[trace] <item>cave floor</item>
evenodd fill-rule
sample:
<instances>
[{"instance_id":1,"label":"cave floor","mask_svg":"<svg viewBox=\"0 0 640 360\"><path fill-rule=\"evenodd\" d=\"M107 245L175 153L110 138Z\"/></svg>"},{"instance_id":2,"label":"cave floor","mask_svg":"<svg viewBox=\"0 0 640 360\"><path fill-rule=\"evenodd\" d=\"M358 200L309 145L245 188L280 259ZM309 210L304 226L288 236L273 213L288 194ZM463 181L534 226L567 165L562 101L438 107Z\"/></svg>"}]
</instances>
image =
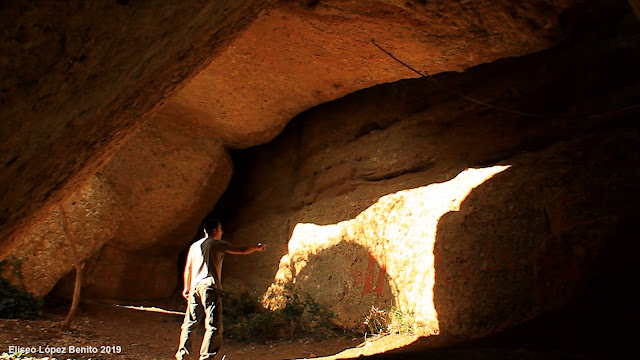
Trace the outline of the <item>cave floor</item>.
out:
<instances>
[{"instance_id":1,"label":"cave floor","mask_svg":"<svg viewBox=\"0 0 640 360\"><path fill-rule=\"evenodd\" d=\"M177 315L129 309L110 305L81 303L70 332L62 332L59 327L66 317L67 307L48 308L43 316L35 320L0 319L0 354L10 352L10 346L33 347L43 352L32 357L35 359L46 359L48 354L44 352L47 346L67 349L71 347L82 348L93 347L97 354L67 355L57 355L56 359L133 359L137 360L172 359L177 345L182 317ZM263 360L312 358L328 356L339 353L346 349L354 356L379 352L410 342L414 339L404 336L393 338L380 338L363 342L365 338L355 338L351 336L325 339L306 339L256 343L248 343L225 339L221 352L227 360L242 359L259 359ZM102 354L101 350L113 349L117 350L120 345L120 353ZM194 348L198 348L197 339L194 343Z\"/></svg>"},{"instance_id":2,"label":"cave floor","mask_svg":"<svg viewBox=\"0 0 640 360\"><path fill-rule=\"evenodd\" d=\"M47 311L36 320L22 320L0 319L0 359L16 359L3 354L11 351L10 346L32 347L41 352L32 357L19 357L24 360L36 359L115 360L156 360L173 359L178 339L183 316L158 312L135 310L102 303L81 303L70 332L63 332L59 328L66 316L68 306L47 306ZM602 345L597 352L585 351L584 345L574 349L546 344L545 338L534 333L524 332L530 341L525 344L517 337L466 344L439 336L418 339L414 336L400 335L370 338L338 337L323 339L304 339L249 343L225 339L221 352L226 360L252 359L269 360L318 358L325 360L352 359L365 357L372 360L400 359L404 360L429 358L454 360L473 359L484 360L509 359L520 360L628 358L629 354L637 354L636 345L614 346L610 339L600 338L595 333L590 341ZM49 356L45 351L47 347L66 349L72 347L87 351L91 349L97 353ZM195 349L200 348L197 338L193 345ZM157 304L160 308L171 309L171 305L165 306ZM148 307L155 304L136 304ZM113 353L100 353L109 349Z\"/></svg>"}]
</instances>

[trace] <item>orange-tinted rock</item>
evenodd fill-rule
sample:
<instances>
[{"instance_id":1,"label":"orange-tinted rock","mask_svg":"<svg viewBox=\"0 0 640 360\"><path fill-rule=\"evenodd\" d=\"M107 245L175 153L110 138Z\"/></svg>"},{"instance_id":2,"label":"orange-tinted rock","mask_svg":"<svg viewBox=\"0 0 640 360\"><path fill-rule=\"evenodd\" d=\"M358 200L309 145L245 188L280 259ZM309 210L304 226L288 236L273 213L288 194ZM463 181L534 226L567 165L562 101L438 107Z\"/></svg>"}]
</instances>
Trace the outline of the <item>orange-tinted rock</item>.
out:
<instances>
[{"instance_id":1,"label":"orange-tinted rock","mask_svg":"<svg viewBox=\"0 0 640 360\"><path fill-rule=\"evenodd\" d=\"M632 210L639 199L638 193L632 190L632 178L638 175L638 170L626 170L632 162L640 160L639 146L640 130L635 124L619 129L614 127L584 136L570 142L560 143L542 151L514 157L508 160L511 168L475 190L462 205L460 211L447 214L440 220L434 254L436 259L434 299L442 332L464 338L481 337L524 322L566 305L600 289L625 287L621 276L628 277L630 264L628 256L611 257L612 254L637 253L640 247L625 240L635 232L630 224ZM630 177L621 176L621 171L634 175Z\"/></svg>"},{"instance_id":2,"label":"orange-tinted rock","mask_svg":"<svg viewBox=\"0 0 640 360\"><path fill-rule=\"evenodd\" d=\"M145 297L156 298L170 295L175 288L177 255L193 236L198 225L224 191L231 176L232 166L226 151L210 130L190 132L194 129L190 124L171 122L164 118L155 117L142 128L138 134L119 151L97 177L75 196L84 196L82 204L87 214L103 214L103 218L89 223L83 218L84 212L72 215L73 221L83 221L85 226L76 226L74 230L84 249L82 258L95 257L85 269L88 291L85 296L117 298ZM55 284L60 277L73 268L68 246L64 237L45 236L49 245L37 251L33 245L18 248L9 256L10 263L18 261L23 264L38 263L33 269L15 269L25 280L23 284L27 290L39 296L45 295ZM44 232L61 231L61 219L57 216L35 225L35 237ZM100 251L105 242L110 242L109 250ZM97 192L94 188L109 190ZM133 280L137 271L139 280Z\"/></svg>"},{"instance_id":3,"label":"orange-tinted rock","mask_svg":"<svg viewBox=\"0 0 640 360\"><path fill-rule=\"evenodd\" d=\"M375 46L371 39L418 69L431 74L449 70L459 70L507 56L517 56L548 47L562 35L561 15L573 2L557 2L550 6L541 0L515 4L484 1L462 3L442 1L424 3L385 1L357 2L332 1L309 5L282 2L265 11L233 42L230 36L245 26L260 4L227 2L206 5L194 15L194 9L166 7L142 9L136 3L109 6L99 27L83 27L92 17L83 18L83 10L68 8L75 20L66 25L76 34L65 38L80 41L69 53L60 53L73 65L64 79L56 67L49 76L38 80L47 86L58 84L64 90L40 105L32 117L21 119L25 133L37 128L34 136L48 131L47 136L30 144L46 151L20 150L20 135L7 144L7 179L15 178L26 187L34 185L28 195L33 198L52 187L57 189L38 201L28 198L13 211L6 231L21 229L15 221L36 226L13 237L13 243L38 230L38 223L28 220L39 213L41 218L62 196L82 187L78 181L104 163L120 141L150 115L152 106L162 101L211 56L214 60L176 95L166 101L166 105L115 154L103 172L120 200L117 211L124 215L111 244L123 251L141 251L165 255L175 252L192 238L196 225L226 185L225 175L211 177L211 168L228 167L227 155L217 151L225 147L246 147L270 141L294 115L313 106L375 84L417 76ZM139 17L98 44L94 38L110 27L109 16L124 16L134 10ZM54 129L47 123L40 129L32 119L47 111L47 118L61 118ZM182 147L190 141L200 144L211 140L219 149ZM32 9L29 16L38 17L53 9ZM26 87L24 104L30 103L33 96ZM45 153L57 163L37 159ZM134 29L137 37L120 40ZM38 171L40 180L27 178ZM225 9L214 17L215 7ZM51 36L64 38L64 34L52 32ZM229 47L217 47L223 42L231 42ZM220 19L206 25L204 19ZM190 46L189 54L178 56ZM218 16L234 13L225 20ZM111 40L121 45L108 46ZM88 233L100 230L87 227ZM12 153L23 153L12 159Z\"/></svg>"},{"instance_id":4,"label":"orange-tinted rock","mask_svg":"<svg viewBox=\"0 0 640 360\"><path fill-rule=\"evenodd\" d=\"M125 251L107 245L96 255L87 261L85 272L86 277L83 286L82 294L84 298L132 300L152 300L160 298L165 298L175 290L178 277L176 270L176 258L172 253L168 256L142 252ZM73 293L73 277L65 277L56 287L56 292L64 296Z\"/></svg>"},{"instance_id":5,"label":"orange-tinted rock","mask_svg":"<svg viewBox=\"0 0 640 360\"><path fill-rule=\"evenodd\" d=\"M28 1L13 1L5 3L0 10L0 54L0 166L0 259L4 258L15 245L35 230L32 226L39 221L44 221L61 201L80 189L89 177L104 164L113 153L164 101L181 87L183 82L203 68L214 55L250 22L262 5L261 1L212 1L193 3L168 3L104 0L89 4L85 1L35 3Z\"/></svg>"},{"instance_id":6,"label":"orange-tinted rock","mask_svg":"<svg viewBox=\"0 0 640 360\"><path fill-rule=\"evenodd\" d=\"M204 126L216 128L225 144L235 148L245 148L270 141L292 117L309 108L373 85L420 76L394 60L374 45L372 40L426 75L448 71L461 71L471 66L505 57L522 55L549 47L564 31L559 25L559 16L573 1L565 1L549 6L543 0L520 3L485 1L454 2L448 1L408 1L368 0L364 1L322 1L311 7L285 4L261 14L237 40L165 105L162 112L171 117L190 117Z\"/></svg>"},{"instance_id":7,"label":"orange-tinted rock","mask_svg":"<svg viewBox=\"0 0 640 360\"><path fill-rule=\"evenodd\" d=\"M225 190L232 173L231 161L223 145L219 140L216 133L210 129L199 129L186 119L169 120L158 116L149 121L111 160L103 169L104 177L121 200L118 205L125 219L112 239L111 245L123 250L144 251L156 254L179 252L194 235L200 222Z\"/></svg>"},{"instance_id":8,"label":"orange-tinted rock","mask_svg":"<svg viewBox=\"0 0 640 360\"><path fill-rule=\"evenodd\" d=\"M71 241L64 232L62 214L60 206L43 221L36 225L37 231L33 233L0 264L0 269L3 278L9 279L13 284L22 287L40 298L47 294L61 277L73 269L75 260L71 248ZM94 254L108 241L112 239L123 219L117 209L119 199L108 183L104 182L104 176L100 173L91 178L81 191L76 193L61 204L66 215L70 233L77 246L79 261L84 262Z\"/></svg>"},{"instance_id":9,"label":"orange-tinted rock","mask_svg":"<svg viewBox=\"0 0 640 360\"><path fill-rule=\"evenodd\" d=\"M226 280L266 291L265 304L278 306L290 291L306 293L337 314L344 324L356 324L371 306L395 305L427 326L427 330L465 338L485 336L526 321L575 301L590 290L588 284L601 289L612 276L616 288L625 286L626 271L635 267L631 256L624 256L621 265L607 254L638 253L638 245L629 240L636 228L634 215L639 193L634 189L639 170L632 165L640 159L636 101L640 83L636 77L628 77L640 59L637 40L622 36L586 50L583 44L473 68L462 74L445 74L435 77L441 87L426 80L409 80L368 89L303 113L273 143L243 153L243 169L226 200L218 205L234 215L226 220L228 236L241 245L262 241L270 245L269 252L251 259L228 257L225 264ZM494 175L458 187L470 167ZM502 110L483 106L445 90L462 88L469 97L500 106ZM511 166L493 173L494 165ZM524 116L516 112L535 112L538 116ZM588 55L593 62L578 61Z\"/></svg>"},{"instance_id":10,"label":"orange-tinted rock","mask_svg":"<svg viewBox=\"0 0 640 360\"><path fill-rule=\"evenodd\" d=\"M450 181L397 192L382 197L352 220L342 221L334 225L319 226L315 224L297 223L288 242L288 252L280 261L273 285L269 287L264 300L270 307L282 306L286 300L281 297L291 292L300 292L308 294L337 313L344 324L350 327L358 327L372 306L389 310L393 306L408 314L430 334L439 333L438 319L433 300L434 276L434 247L437 226L441 216L452 211L458 211L461 203L473 189L496 174L506 170L509 166L495 166L481 169L467 169Z\"/></svg>"}]
</instances>

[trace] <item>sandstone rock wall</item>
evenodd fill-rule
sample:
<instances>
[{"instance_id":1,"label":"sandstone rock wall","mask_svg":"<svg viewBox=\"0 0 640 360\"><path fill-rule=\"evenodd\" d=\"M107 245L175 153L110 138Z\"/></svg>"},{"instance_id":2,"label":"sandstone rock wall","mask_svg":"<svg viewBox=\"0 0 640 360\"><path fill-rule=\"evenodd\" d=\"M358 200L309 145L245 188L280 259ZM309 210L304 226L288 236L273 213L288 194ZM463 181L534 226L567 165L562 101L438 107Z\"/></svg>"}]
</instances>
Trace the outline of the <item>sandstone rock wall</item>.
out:
<instances>
[{"instance_id":1,"label":"sandstone rock wall","mask_svg":"<svg viewBox=\"0 0 640 360\"><path fill-rule=\"evenodd\" d=\"M168 102L162 111L171 116L187 116L218 131L223 141L232 148L244 148L268 142L297 114L314 106L374 85L418 76L388 56L371 42L379 44L421 71L432 74L448 71L461 71L472 66L505 57L522 55L547 48L565 35L567 23L561 23L573 1L558 1L551 3L539 0L514 3L507 1L413 1L379 0L352 1L332 0L307 3L303 1L285 2L261 14L227 51L218 57L180 92Z\"/></svg>"},{"instance_id":2,"label":"sandstone rock wall","mask_svg":"<svg viewBox=\"0 0 640 360\"><path fill-rule=\"evenodd\" d=\"M72 1L66 3L19 1L6 2L0 10L0 31L3 35L0 41L0 163L2 167L0 174L0 260L33 229L32 225L45 219L63 199L80 190L84 183L163 101L181 87L183 82L203 68L217 52L251 21L264 2L224 0L187 3L167 1L151 2L109 0L96 2Z\"/></svg>"},{"instance_id":3,"label":"sandstone rock wall","mask_svg":"<svg viewBox=\"0 0 640 360\"><path fill-rule=\"evenodd\" d=\"M460 211L446 214L439 223L435 251L435 278L434 300L442 333L468 338L494 333L575 301L604 287L615 289L612 293L626 293L626 286L633 286L620 278L639 273L633 267L629 257L619 255L626 252L638 255L640 247L632 241L636 230L628 226L632 221L634 209L640 197L635 189L635 179L639 172L630 164L640 160L639 141L640 130L635 122L636 114L621 123L573 141L560 143L538 153L529 153L509 159L511 168L478 187L462 205ZM601 326L598 320L594 317L593 327ZM590 309L597 314L604 309ZM599 294L604 299L612 294Z\"/></svg>"},{"instance_id":4,"label":"sandstone rock wall","mask_svg":"<svg viewBox=\"0 0 640 360\"><path fill-rule=\"evenodd\" d=\"M0 271L3 277L15 285L27 289L36 296L41 297L47 294L61 277L73 269L75 261L71 248L71 240L76 242L80 261L84 262L89 258L114 236L123 220L122 216L117 210L118 197L111 187L104 181L103 174L97 172L81 190L63 202L42 222L38 224L37 231L24 240L22 244L0 263ZM63 228L62 208L63 206L69 227L69 231L74 240L68 238ZM87 229L99 229L99 231L87 231Z\"/></svg>"},{"instance_id":5,"label":"sandstone rock wall","mask_svg":"<svg viewBox=\"0 0 640 360\"><path fill-rule=\"evenodd\" d=\"M282 306L291 292L300 292L311 295L316 301L329 306L340 315L341 322L346 326L358 327L372 306L389 310L394 306L422 325L424 333L435 334L440 332L433 300L434 276L434 243L438 221L443 214L459 209L460 204L473 189L496 174L506 170L509 166L494 166L481 169L467 169L448 182L399 191L382 197L354 219L340 222L335 225L320 226L307 223L297 223L289 240L287 254L281 258L274 282L264 296L265 303L272 308Z\"/></svg>"},{"instance_id":6,"label":"sandstone rock wall","mask_svg":"<svg viewBox=\"0 0 640 360\"><path fill-rule=\"evenodd\" d=\"M550 2L533 0L521 3L486 1L465 2L411 2L383 0L362 2L330 1L307 4L303 2L279 2L262 13L245 31L218 52L216 46L248 21L262 2L204 4L200 12L188 7L178 10L168 5L152 9L136 3L109 6L106 17L131 15L140 22L124 27L93 50L95 28L79 38L87 41L73 51L92 50L72 61L72 76L63 79L61 87L74 85L73 91L60 93L50 99L51 104L66 104L52 113L47 106L38 110L64 118L67 108L83 107L85 96L96 101L66 127L82 135L87 143L75 144L79 135L51 131L47 137L52 147L27 161L33 169L21 174L28 151L19 148L21 137L13 139L21 156L7 160L7 176L17 167L16 181L26 186L37 180L25 178L48 163L34 158L45 153L57 161L52 171L39 173L43 179L29 196L45 191L52 180L65 190L51 193L59 197L81 188L78 172L91 173L111 152L104 147L116 140L95 141L84 125L115 134L104 135L109 139L122 139L154 103L160 102L204 60L203 54L208 48L213 62L165 104L112 158L103 170L105 185L111 188L118 200L115 212L123 215L105 250L110 256L94 255L96 269L110 269L107 282L100 271L89 270L87 294L98 297L168 297L175 282L171 257L187 244L200 221L226 185L230 170L224 147L243 148L271 140L293 116L310 107L374 84L417 76L375 46L371 39L428 74L461 69L507 56L517 56L546 48L570 32L566 18L573 1ZM42 216L56 203L55 199L34 201L24 198L34 209L18 207L11 215L22 221L38 207L43 207ZM74 19L68 26L84 30L84 9L68 8ZM136 281L127 268L141 259L150 263ZM31 234L40 232L44 222L30 222L33 226L11 241L22 242ZM162 95L155 96L144 81L164 81L171 75L170 86L157 86ZM38 284L29 281L28 289L40 295L52 286L51 280ZM219 31L202 22L208 17L220 20ZM103 230L97 225L84 228L86 238ZM133 28L141 39L118 40ZM58 176L74 161L74 169L62 181ZM28 262L29 254L17 249L13 256ZM52 261L49 265L70 270L72 265ZM146 289L152 278L167 283ZM36 17L56 9L31 10ZM181 49L189 49L189 55L171 55ZM69 138L69 143L56 146L58 138ZM102 65L104 76L90 74ZM25 118L23 129L28 132L32 121ZM113 51L118 57L108 57L100 51ZM91 122L97 110L102 123ZM94 94L79 83L101 90ZM53 79L45 78L40 85L50 86ZM114 26L108 20L100 26ZM64 120L54 126L64 127ZM99 61L101 57L115 63ZM129 93L118 95L123 88ZM199 41L189 39L202 35Z\"/></svg>"},{"instance_id":7,"label":"sandstone rock wall","mask_svg":"<svg viewBox=\"0 0 640 360\"><path fill-rule=\"evenodd\" d=\"M91 257L86 268L85 295L90 297L127 298L137 297L152 298L167 296L176 288L176 256L195 233L194 228L209 211L224 191L231 176L231 162L225 149L213 134L200 129L198 139L188 134L196 129L187 121L175 122L154 118L112 158L97 177L77 195L85 195L83 204L87 214L99 211L108 204L109 213L98 221L87 222L85 212L76 212L68 215L74 222L84 222L84 226L76 227L79 239L87 249L83 259ZM38 262L41 266L21 272L22 286L39 296L47 294L62 276L73 268L73 262L68 261L66 241L64 237L48 235L47 240L51 245L35 253L32 246L17 248L8 259L25 263ZM34 236L51 228L61 229L60 217L53 217L37 225ZM101 238L101 242L83 242L95 236ZM90 190L95 187L109 190L100 192ZM55 275L49 275L53 266L56 270ZM102 251L102 244L109 243Z\"/></svg>"},{"instance_id":8,"label":"sandstone rock wall","mask_svg":"<svg viewBox=\"0 0 640 360\"><path fill-rule=\"evenodd\" d=\"M268 242L268 255L240 258L226 257L225 281L233 286L244 284L266 294L265 303L277 307L286 291L305 292L338 314L343 323L355 325L371 306L398 306L428 327L428 331L444 333L462 338L482 336L525 321L567 303L584 293L588 285L607 272L600 264L611 246L614 252L638 252L628 239L634 233L623 230L632 222L638 196L634 183L638 173L633 164L638 160L637 98L639 81L631 74L640 55L634 36L599 40L596 30L584 42L535 55L483 65L460 74L443 74L436 77L441 86L424 79L398 82L368 89L303 113L274 142L239 155L236 161L243 167L219 207L221 213L228 212L226 237L238 243ZM453 88L473 98L508 109L539 114L532 117L482 106L446 91ZM463 187L457 185L469 167L490 175ZM616 267L618 275L633 265L627 263ZM450 186L454 193L443 190Z\"/></svg>"},{"instance_id":9,"label":"sandstone rock wall","mask_svg":"<svg viewBox=\"0 0 640 360\"><path fill-rule=\"evenodd\" d=\"M198 225L217 201L226 188L232 173L231 161L223 145L209 129L199 129L186 119L174 122L162 118L153 119L130 141L122 148L104 168L105 178L121 200L117 205L124 219L104 250L98 254L88 270L86 293L88 297L105 298L144 298L149 299L169 296L175 290L177 259L178 255L195 234ZM85 229L89 232L100 229Z\"/></svg>"}]
</instances>

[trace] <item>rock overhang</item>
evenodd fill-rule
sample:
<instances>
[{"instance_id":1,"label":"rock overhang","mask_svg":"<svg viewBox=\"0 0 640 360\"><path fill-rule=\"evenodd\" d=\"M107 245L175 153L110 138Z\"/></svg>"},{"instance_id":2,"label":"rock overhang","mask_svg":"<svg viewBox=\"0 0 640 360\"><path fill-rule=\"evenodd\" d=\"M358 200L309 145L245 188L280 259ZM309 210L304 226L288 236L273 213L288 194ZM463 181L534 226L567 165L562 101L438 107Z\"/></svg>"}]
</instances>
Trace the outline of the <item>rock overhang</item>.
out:
<instances>
[{"instance_id":1,"label":"rock overhang","mask_svg":"<svg viewBox=\"0 0 640 360\"><path fill-rule=\"evenodd\" d=\"M522 55L549 47L565 33L560 15L574 2L529 1L520 4L487 2L428 2L369 1L360 3L329 1L308 8L305 4L281 3L263 12L228 46L218 52L209 65L157 110L142 128L116 151L108 164L104 166L99 179L117 192L116 198L126 198L115 205L114 212L123 214L111 244L126 257L121 273L115 272L114 277L127 281L126 273L137 258L136 252L159 248L164 255L184 248L192 236L187 229L194 229L220 196L232 171L224 148L244 148L270 141L293 116L311 107L373 85L417 76L374 46L373 40L416 68L431 74L446 71L461 71L471 66L505 57ZM191 167L167 169L165 178L153 171L160 169L173 154ZM189 162L185 143L195 144L194 157L200 160ZM118 294L120 279L110 288L101 290L111 295ZM168 263L174 260L163 257L157 268L171 269ZM182 187L194 190L189 199L184 192L167 190ZM206 152L198 151L198 144L205 142L213 147ZM210 182L210 175L221 168L215 187ZM172 196L187 199L186 203L174 203ZM162 131L176 131L176 136L163 136ZM89 226L80 232L100 231ZM152 210L144 218L139 217L147 208ZM160 292L170 291L170 285L160 288ZM9 159L9 167L18 161Z\"/></svg>"}]
</instances>

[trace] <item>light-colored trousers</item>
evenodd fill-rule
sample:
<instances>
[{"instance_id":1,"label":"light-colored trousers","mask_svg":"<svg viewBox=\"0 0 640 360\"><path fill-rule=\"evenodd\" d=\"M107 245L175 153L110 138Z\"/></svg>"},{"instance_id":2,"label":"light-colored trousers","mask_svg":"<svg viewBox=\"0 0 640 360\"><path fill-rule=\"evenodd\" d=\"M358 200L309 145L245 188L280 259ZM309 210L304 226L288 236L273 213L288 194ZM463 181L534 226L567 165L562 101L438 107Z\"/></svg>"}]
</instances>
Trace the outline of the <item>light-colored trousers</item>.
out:
<instances>
[{"instance_id":1,"label":"light-colored trousers","mask_svg":"<svg viewBox=\"0 0 640 360\"><path fill-rule=\"evenodd\" d=\"M176 355L177 360L189 359L193 334L199 322L204 319L205 331L200 351L200 360L213 359L218 352L222 344L222 312L221 299L217 291L213 286L212 281L204 280L197 284L194 289L189 295L187 301L188 303L183 323L181 327L180 343Z\"/></svg>"}]
</instances>

